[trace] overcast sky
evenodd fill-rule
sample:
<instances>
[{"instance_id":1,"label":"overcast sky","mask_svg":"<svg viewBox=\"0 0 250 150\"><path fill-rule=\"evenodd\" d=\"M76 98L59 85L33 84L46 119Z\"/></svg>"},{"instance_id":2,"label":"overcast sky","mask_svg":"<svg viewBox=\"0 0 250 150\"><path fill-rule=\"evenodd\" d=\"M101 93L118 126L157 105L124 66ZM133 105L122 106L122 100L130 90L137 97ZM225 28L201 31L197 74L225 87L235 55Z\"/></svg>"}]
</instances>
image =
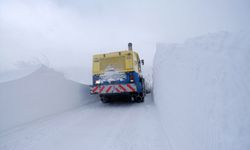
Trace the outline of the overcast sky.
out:
<instances>
[{"instance_id":1,"label":"overcast sky","mask_svg":"<svg viewBox=\"0 0 250 150\"><path fill-rule=\"evenodd\" d=\"M159 42L171 43L176 42L182 42L188 38L208 33L222 31L222 30L234 32L239 31L249 30L250 24L250 0L125 0L121 1L115 0L91 0L87 1L83 0L15 0L0 0L0 70L4 70L12 67L15 62L20 61L33 61L37 59L48 59L51 66L58 67L63 67L78 66L90 68L92 55L98 53L127 49L127 42L132 42L134 47L145 60L146 65L152 65L153 56L155 51L155 44Z\"/></svg>"}]
</instances>

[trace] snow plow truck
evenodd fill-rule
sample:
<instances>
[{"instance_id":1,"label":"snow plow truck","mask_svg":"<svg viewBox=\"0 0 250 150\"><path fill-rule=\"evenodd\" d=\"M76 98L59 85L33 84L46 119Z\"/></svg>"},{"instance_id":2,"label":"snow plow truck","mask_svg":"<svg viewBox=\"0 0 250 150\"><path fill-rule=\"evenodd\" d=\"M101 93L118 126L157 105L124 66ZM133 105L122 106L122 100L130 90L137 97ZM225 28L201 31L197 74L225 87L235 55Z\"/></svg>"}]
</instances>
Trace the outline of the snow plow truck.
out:
<instances>
[{"instance_id":1,"label":"snow plow truck","mask_svg":"<svg viewBox=\"0 0 250 150\"><path fill-rule=\"evenodd\" d=\"M132 47L132 43L128 43L128 50L121 51L102 54L97 54L93 56L92 76L93 82L90 88L90 94L97 94L100 96L100 100L104 103L107 103L113 101L118 100L125 97L130 101L139 103L144 102L144 98L146 95L145 84L145 80L142 74L141 66L144 65L144 60L140 60L139 56L137 52L133 51Z\"/></svg>"}]
</instances>

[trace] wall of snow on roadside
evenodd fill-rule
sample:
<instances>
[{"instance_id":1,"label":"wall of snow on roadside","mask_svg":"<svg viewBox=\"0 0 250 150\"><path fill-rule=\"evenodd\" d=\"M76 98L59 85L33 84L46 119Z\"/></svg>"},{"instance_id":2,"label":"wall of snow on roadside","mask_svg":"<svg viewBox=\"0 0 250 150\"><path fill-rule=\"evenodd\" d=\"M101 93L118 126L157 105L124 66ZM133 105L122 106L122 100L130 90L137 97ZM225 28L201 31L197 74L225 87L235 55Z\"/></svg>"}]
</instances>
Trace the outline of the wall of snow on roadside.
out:
<instances>
[{"instance_id":1,"label":"wall of snow on roadside","mask_svg":"<svg viewBox=\"0 0 250 150\"><path fill-rule=\"evenodd\" d=\"M29 75L20 79L3 83L0 83L0 132L10 128L42 117L60 112L74 108L95 101L95 97L91 97L88 93L89 93L89 89L87 85L84 85L65 79L63 74L55 71L52 69L45 66L41 66L40 68Z\"/></svg>"},{"instance_id":2,"label":"wall of snow on roadside","mask_svg":"<svg viewBox=\"0 0 250 150\"><path fill-rule=\"evenodd\" d=\"M155 53L153 76L154 81L153 90L154 100L164 121L164 126L170 143L174 150L249 150L250 146L250 53L250 34L245 33L237 34L233 34L226 32L218 32L220 33L211 34L191 39L182 44L174 44L170 45L158 44L156 54Z\"/></svg>"}]
</instances>

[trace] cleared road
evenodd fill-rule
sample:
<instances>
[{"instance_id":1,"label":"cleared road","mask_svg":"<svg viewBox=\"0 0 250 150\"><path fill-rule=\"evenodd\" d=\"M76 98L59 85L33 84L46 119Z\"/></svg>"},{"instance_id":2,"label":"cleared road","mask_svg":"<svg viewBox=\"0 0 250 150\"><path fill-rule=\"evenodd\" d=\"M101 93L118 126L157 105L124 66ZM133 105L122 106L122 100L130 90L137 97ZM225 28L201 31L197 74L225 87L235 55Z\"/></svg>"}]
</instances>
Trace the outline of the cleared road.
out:
<instances>
[{"instance_id":1,"label":"cleared road","mask_svg":"<svg viewBox=\"0 0 250 150\"><path fill-rule=\"evenodd\" d=\"M161 125L161 122L158 114L150 95L148 95L144 103L122 103L122 102L110 104L103 104L99 102L93 103L74 110L50 117L19 127L7 132L0 134L0 149L3 150L99 150L110 150L114 149L119 150L150 150L155 149L164 150L169 149L168 139Z\"/></svg>"}]
</instances>

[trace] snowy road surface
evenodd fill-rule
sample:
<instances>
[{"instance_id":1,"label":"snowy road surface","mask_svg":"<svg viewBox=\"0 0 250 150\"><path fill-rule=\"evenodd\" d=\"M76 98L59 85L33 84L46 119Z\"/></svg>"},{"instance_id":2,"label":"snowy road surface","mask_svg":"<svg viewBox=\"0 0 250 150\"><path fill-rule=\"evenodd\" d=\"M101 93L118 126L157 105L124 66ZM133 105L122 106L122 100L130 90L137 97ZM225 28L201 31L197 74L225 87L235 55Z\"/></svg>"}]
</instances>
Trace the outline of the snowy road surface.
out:
<instances>
[{"instance_id":1,"label":"snowy road surface","mask_svg":"<svg viewBox=\"0 0 250 150\"><path fill-rule=\"evenodd\" d=\"M154 104L151 99L151 95L148 95L144 103L123 103L103 104L99 102L93 103L71 111L51 117L18 127L10 131L4 132L0 134L0 149L5 150L67 150L71 149L78 150L110 149L129 150L134 149L138 150L143 149L143 150L152 149L169 149L168 139L163 129Z\"/></svg>"}]
</instances>

